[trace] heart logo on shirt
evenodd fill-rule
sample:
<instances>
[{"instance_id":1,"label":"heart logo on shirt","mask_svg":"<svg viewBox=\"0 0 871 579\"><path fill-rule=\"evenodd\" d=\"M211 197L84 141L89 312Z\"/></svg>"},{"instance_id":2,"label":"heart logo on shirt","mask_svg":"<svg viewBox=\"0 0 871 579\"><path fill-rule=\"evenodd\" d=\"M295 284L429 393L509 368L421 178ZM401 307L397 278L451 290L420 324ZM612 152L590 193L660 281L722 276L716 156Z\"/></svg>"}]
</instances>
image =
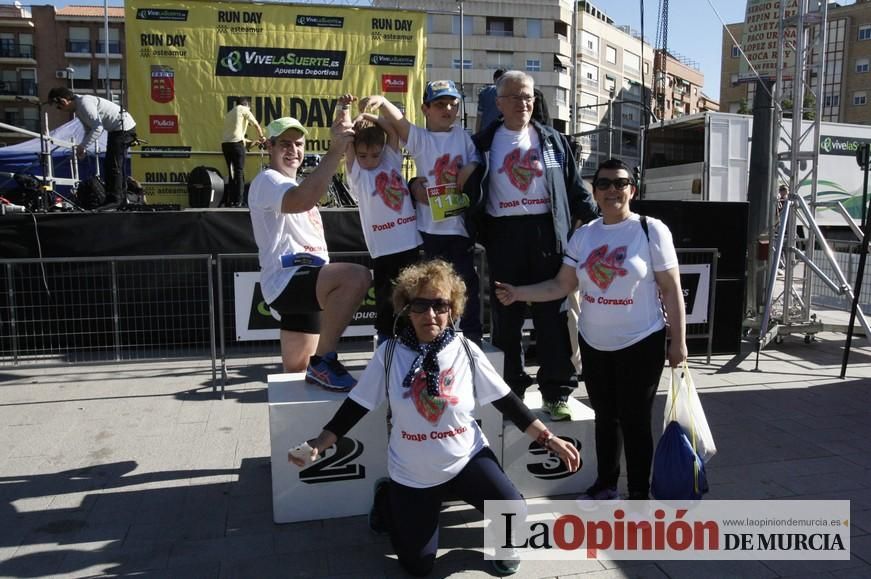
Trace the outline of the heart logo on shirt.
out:
<instances>
[{"instance_id":1,"label":"heart logo on shirt","mask_svg":"<svg viewBox=\"0 0 871 579\"><path fill-rule=\"evenodd\" d=\"M425 420L434 425L438 423L448 405L457 405L458 397L450 395L454 382L453 370L449 368L440 372L439 379L439 396L433 397L428 394L424 371L419 372L414 376L410 389L410 395L417 411Z\"/></svg>"},{"instance_id":2,"label":"heart logo on shirt","mask_svg":"<svg viewBox=\"0 0 871 579\"><path fill-rule=\"evenodd\" d=\"M434 178L436 185L451 184L456 183L458 174L462 166L462 159L460 155L456 155L453 159L446 153L437 159L433 165L433 169L430 173Z\"/></svg>"},{"instance_id":3,"label":"heart logo on shirt","mask_svg":"<svg viewBox=\"0 0 871 579\"><path fill-rule=\"evenodd\" d=\"M585 269L588 275L595 285L604 291L610 286L616 277L622 277L627 274L627 270L621 267L626 258L627 250L627 246L621 246L608 253L608 245L606 244L593 250L589 255L581 267Z\"/></svg>"},{"instance_id":4,"label":"heart logo on shirt","mask_svg":"<svg viewBox=\"0 0 871 579\"><path fill-rule=\"evenodd\" d=\"M373 194L379 195L386 206L397 212L401 210L403 203L404 196L408 194L408 190L400 174L394 169L388 174L382 171L377 176L375 180L375 185L376 189Z\"/></svg>"},{"instance_id":5,"label":"heart logo on shirt","mask_svg":"<svg viewBox=\"0 0 871 579\"><path fill-rule=\"evenodd\" d=\"M505 173L512 185L526 195L532 182L535 177L539 177L543 175L543 171L537 150L529 149L522 157L519 147L506 155L503 161L503 166L497 171L500 173Z\"/></svg>"}]
</instances>

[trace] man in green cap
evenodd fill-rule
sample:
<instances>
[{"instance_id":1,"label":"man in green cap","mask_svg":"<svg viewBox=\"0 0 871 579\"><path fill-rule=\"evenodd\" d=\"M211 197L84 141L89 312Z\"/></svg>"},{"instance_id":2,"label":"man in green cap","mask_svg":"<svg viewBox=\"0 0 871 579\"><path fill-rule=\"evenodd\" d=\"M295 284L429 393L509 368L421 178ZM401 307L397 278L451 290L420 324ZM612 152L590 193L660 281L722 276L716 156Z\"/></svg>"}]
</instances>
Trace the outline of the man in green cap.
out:
<instances>
[{"instance_id":1,"label":"man in green cap","mask_svg":"<svg viewBox=\"0 0 871 579\"><path fill-rule=\"evenodd\" d=\"M249 189L249 207L255 239L258 246L261 272L261 289L265 300L272 310L280 316L282 360L285 372L306 372L306 381L336 391L349 391L357 382L337 359L336 348L339 338L359 306L370 285L371 275L365 266L349 263L330 263L321 219L317 206L319 199L326 193L347 146L353 140L353 124L337 120L331 128L330 146L317 167L300 182L296 178L304 158L307 129L292 116L273 120L266 128L267 148L270 158L270 165L256 176Z\"/></svg>"}]
</instances>

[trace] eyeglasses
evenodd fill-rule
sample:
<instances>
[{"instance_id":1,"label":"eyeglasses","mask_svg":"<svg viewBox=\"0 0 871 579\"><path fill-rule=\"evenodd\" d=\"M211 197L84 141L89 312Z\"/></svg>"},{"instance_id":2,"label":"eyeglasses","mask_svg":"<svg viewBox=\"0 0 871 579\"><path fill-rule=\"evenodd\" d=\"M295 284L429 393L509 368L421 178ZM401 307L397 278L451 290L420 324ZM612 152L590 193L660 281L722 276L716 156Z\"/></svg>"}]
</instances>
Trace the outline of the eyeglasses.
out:
<instances>
[{"instance_id":1,"label":"eyeglasses","mask_svg":"<svg viewBox=\"0 0 871 579\"><path fill-rule=\"evenodd\" d=\"M634 183L631 179L625 178L621 178L611 179L602 177L595 180L593 184L596 189L601 190L607 190L612 184L617 190L621 190Z\"/></svg>"},{"instance_id":2,"label":"eyeglasses","mask_svg":"<svg viewBox=\"0 0 871 579\"><path fill-rule=\"evenodd\" d=\"M429 103L428 106L439 109L444 110L453 109L457 109L459 105L459 101L455 99L456 100L436 100Z\"/></svg>"},{"instance_id":3,"label":"eyeglasses","mask_svg":"<svg viewBox=\"0 0 871 579\"><path fill-rule=\"evenodd\" d=\"M431 308L436 314L444 314L449 312L451 308L451 305L449 301L442 299L435 299L415 298L410 301L409 308L412 313L421 314L428 312Z\"/></svg>"},{"instance_id":4,"label":"eyeglasses","mask_svg":"<svg viewBox=\"0 0 871 579\"><path fill-rule=\"evenodd\" d=\"M498 98L504 98L511 99L514 103L519 104L519 103L528 104L532 103L535 99L535 95L514 94L516 95L498 95Z\"/></svg>"}]
</instances>

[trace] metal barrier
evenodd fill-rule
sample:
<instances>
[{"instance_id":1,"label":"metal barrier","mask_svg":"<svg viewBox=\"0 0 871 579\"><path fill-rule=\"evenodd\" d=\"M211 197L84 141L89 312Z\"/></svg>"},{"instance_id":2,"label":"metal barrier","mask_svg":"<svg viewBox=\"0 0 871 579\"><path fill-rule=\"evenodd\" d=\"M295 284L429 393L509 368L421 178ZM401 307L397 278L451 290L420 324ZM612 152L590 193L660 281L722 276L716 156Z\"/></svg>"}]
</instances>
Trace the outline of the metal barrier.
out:
<instances>
[{"instance_id":1,"label":"metal barrier","mask_svg":"<svg viewBox=\"0 0 871 579\"><path fill-rule=\"evenodd\" d=\"M241 272L260 272L256 254L239 254L0 260L0 336L0 368L126 362L169 359L210 359L212 363L212 389L217 392L217 361L220 357L222 396L227 379L227 358L260 355L276 351L275 339L240 341L237 334L234 280ZM697 264L710 265L708 312L705 323L687 324L687 339L707 339L708 362L711 355L718 251L714 249L677 249L680 266ZM482 314L485 325L489 319L486 262L480 249L475 255L481 281ZM366 252L331 253L332 261L361 263L370 267L371 259Z\"/></svg>"},{"instance_id":2,"label":"metal barrier","mask_svg":"<svg viewBox=\"0 0 871 579\"><path fill-rule=\"evenodd\" d=\"M0 367L28 367L53 365L109 363L145 360L176 359L212 359L213 384L216 378L214 308L211 255L179 255L93 258L57 258L0 260L0 284L4 289L0 302Z\"/></svg>"},{"instance_id":3,"label":"metal barrier","mask_svg":"<svg viewBox=\"0 0 871 579\"><path fill-rule=\"evenodd\" d=\"M857 241L832 241L831 244L835 258L841 271L852 287L855 283L857 276L861 242ZM825 284L819 276L811 276L811 303L814 305L850 311L852 304L846 293L838 294ZM859 306L865 314L871 314L871 268L866 267L861 288ZM835 272L821 250L817 249L814 253L813 262L817 264L824 274L833 280L837 280Z\"/></svg>"}]
</instances>

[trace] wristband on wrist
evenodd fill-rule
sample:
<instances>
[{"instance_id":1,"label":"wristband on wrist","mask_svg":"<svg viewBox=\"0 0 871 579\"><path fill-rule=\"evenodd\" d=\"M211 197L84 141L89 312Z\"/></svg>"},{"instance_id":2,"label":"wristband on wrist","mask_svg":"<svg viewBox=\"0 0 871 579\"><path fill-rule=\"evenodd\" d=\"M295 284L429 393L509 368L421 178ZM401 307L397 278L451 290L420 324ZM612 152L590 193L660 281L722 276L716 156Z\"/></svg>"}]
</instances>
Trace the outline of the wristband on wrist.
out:
<instances>
[{"instance_id":1,"label":"wristband on wrist","mask_svg":"<svg viewBox=\"0 0 871 579\"><path fill-rule=\"evenodd\" d=\"M554 436L548 429L544 429L546 430L541 431L536 439L537 443L544 448L548 448L549 444L554 437Z\"/></svg>"},{"instance_id":2,"label":"wristband on wrist","mask_svg":"<svg viewBox=\"0 0 871 579\"><path fill-rule=\"evenodd\" d=\"M350 105L346 104L342 104L344 105L341 105L341 110L346 111L350 109Z\"/></svg>"}]
</instances>

